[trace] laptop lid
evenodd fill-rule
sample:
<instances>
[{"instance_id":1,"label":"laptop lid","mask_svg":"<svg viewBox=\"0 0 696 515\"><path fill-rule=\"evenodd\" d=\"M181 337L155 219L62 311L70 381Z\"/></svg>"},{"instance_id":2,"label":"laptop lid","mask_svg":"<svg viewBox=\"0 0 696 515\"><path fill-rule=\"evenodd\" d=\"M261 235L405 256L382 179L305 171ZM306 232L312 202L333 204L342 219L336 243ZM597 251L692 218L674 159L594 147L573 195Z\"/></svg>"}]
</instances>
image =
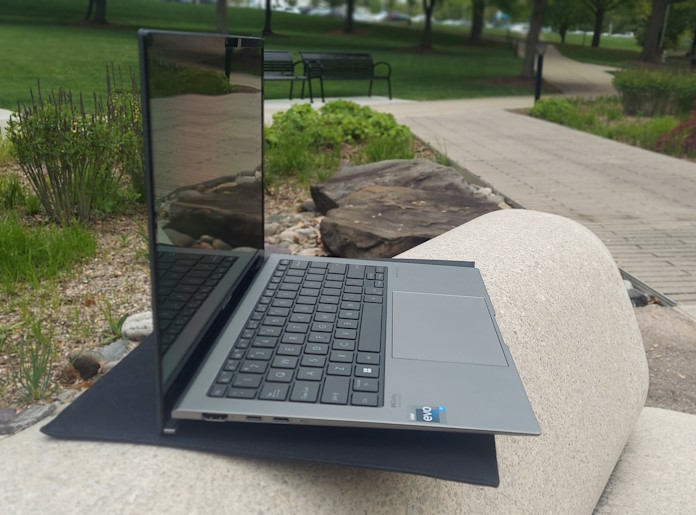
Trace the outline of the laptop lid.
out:
<instances>
[{"instance_id":1,"label":"laptop lid","mask_svg":"<svg viewBox=\"0 0 696 515\"><path fill-rule=\"evenodd\" d=\"M233 309L263 259L263 71L263 47L261 38L140 30L139 35L143 115L154 329L158 347L158 385L162 402L162 424L167 420L172 402L184 387L193 370L211 344L215 321Z\"/></svg>"}]
</instances>

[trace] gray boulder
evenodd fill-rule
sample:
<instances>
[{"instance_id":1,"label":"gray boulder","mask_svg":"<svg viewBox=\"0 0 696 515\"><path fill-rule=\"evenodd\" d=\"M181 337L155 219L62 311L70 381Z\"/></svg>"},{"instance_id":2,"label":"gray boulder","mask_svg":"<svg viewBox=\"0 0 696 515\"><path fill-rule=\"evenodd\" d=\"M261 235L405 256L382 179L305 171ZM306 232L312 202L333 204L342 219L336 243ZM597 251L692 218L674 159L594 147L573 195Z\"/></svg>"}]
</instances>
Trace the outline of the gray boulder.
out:
<instances>
[{"instance_id":1,"label":"gray boulder","mask_svg":"<svg viewBox=\"0 0 696 515\"><path fill-rule=\"evenodd\" d=\"M499 209L500 198L490 194L481 194L480 188L471 184L455 169L424 160L392 160L361 166L343 168L336 176L313 187L311 192L318 211L328 214L321 223L321 235L323 244L332 255L352 258L375 257L392 257L483 214Z\"/></svg>"}]
</instances>

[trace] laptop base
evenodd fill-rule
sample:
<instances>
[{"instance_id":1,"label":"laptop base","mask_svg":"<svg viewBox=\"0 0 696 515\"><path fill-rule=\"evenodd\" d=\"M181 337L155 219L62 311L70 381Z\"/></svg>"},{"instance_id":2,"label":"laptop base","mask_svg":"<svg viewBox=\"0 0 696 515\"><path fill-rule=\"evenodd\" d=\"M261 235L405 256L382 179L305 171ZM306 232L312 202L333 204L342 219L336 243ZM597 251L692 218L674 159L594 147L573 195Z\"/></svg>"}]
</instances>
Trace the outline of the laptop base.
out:
<instances>
[{"instance_id":1,"label":"laptop base","mask_svg":"<svg viewBox=\"0 0 696 515\"><path fill-rule=\"evenodd\" d=\"M272 461L279 460L307 461L346 465L423 475L448 480L497 487L499 481L494 435L391 430L360 429L256 424L253 431L249 431L249 424L179 421L175 434L163 434L159 431L156 385L154 370L156 348L154 338L149 337L117 366L86 391L52 421L40 430L54 438L154 445L222 454L264 458Z\"/></svg>"}]
</instances>

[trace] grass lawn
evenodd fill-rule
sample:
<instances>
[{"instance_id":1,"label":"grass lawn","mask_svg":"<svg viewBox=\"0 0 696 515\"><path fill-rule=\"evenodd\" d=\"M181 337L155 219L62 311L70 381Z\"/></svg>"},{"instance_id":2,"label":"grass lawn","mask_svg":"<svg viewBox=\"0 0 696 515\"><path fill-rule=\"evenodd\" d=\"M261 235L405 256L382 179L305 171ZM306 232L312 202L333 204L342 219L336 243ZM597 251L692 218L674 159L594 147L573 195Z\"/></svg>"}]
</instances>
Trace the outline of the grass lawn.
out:
<instances>
[{"instance_id":1,"label":"grass lawn","mask_svg":"<svg viewBox=\"0 0 696 515\"><path fill-rule=\"evenodd\" d=\"M35 88L39 78L43 88L61 88L90 95L94 91L103 95L105 88L105 66L111 62L125 70L130 67L137 71L136 29L140 27L162 28L214 32L216 20L214 5L180 4L163 0L122 0L107 3L108 27L96 28L82 23L87 2L83 0L4 0L0 16L0 61L4 64L0 90L0 108L16 109L17 98L27 102L30 88ZM354 35L342 34L343 21L337 19L273 12L272 25L276 35L266 38L266 48L292 50L297 59L301 50L369 51L376 61L387 60L393 67L392 83L394 96L411 99L433 99L532 94L532 85L523 88L514 80L520 73L522 61L513 57L508 46L503 43L487 42L477 47L467 46L464 32L436 28L433 36L434 52L417 51L422 37L422 29L417 27L358 24ZM259 35L264 23L264 10L232 8L228 12L230 32ZM326 95L366 95L368 86L364 81L351 82L334 82L326 85ZM281 98L287 96L288 84L268 83L266 93L267 98ZM374 95L387 95L386 84L377 82L373 90ZM487 79L509 77L511 82L497 80L492 85Z\"/></svg>"}]
</instances>

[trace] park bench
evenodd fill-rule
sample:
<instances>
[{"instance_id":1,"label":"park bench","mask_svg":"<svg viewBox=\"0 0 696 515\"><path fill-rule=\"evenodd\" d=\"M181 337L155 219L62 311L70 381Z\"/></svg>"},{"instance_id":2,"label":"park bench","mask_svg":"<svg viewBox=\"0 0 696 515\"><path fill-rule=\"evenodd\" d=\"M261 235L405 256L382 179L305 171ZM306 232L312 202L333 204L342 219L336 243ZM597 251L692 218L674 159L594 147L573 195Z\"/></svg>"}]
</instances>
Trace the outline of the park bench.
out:
<instances>
[{"instance_id":1,"label":"park bench","mask_svg":"<svg viewBox=\"0 0 696 515\"><path fill-rule=\"evenodd\" d=\"M389 98L392 99L391 86L391 66L385 61L374 63L371 55L366 53L305 52L299 52L304 66L304 74L311 87L311 80L319 78L320 84L322 103L325 99L323 81L332 80L369 80L370 84L367 96L371 96L372 87L374 80L386 80L388 86ZM378 74L376 70L378 66L385 70Z\"/></svg>"},{"instance_id":2,"label":"park bench","mask_svg":"<svg viewBox=\"0 0 696 515\"><path fill-rule=\"evenodd\" d=\"M302 61L293 61L290 51L277 51L264 51L264 81L290 81L290 86L289 99L292 101L294 81L302 81L302 98L304 98L304 85L307 78L303 75L295 75L295 66ZM309 90L310 100L313 101L312 94L311 83L309 83Z\"/></svg>"}]
</instances>

